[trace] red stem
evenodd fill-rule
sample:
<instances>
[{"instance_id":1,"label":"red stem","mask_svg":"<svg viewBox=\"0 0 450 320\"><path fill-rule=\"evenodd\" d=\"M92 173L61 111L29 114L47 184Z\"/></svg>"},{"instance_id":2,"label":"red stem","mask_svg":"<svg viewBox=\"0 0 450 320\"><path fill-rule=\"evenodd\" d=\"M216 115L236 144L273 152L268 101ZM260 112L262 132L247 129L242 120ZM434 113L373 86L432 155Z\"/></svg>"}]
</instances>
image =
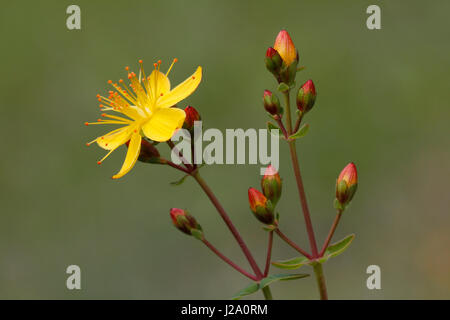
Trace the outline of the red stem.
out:
<instances>
[{"instance_id":1,"label":"red stem","mask_svg":"<svg viewBox=\"0 0 450 320\"><path fill-rule=\"evenodd\" d=\"M260 279L264 276L263 275L251 253L237 230L226 212L210 188L205 181L199 174L197 171L193 175L194 178L199 184L215 207L240 246L250 265L255 273L257 278Z\"/></svg>"},{"instance_id":2,"label":"red stem","mask_svg":"<svg viewBox=\"0 0 450 320\"><path fill-rule=\"evenodd\" d=\"M322 257L329 245L339 222L342 215L342 211L340 210L337 214L335 218L331 228L327 237L322 248L321 252L319 253L319 257Z\"/></svg>"},{"instance_id":3,"label":"red stem","mask_svg":"<svg viewBox=\"0 0 450 320\"><path fill-rule=\"evenodd\" d=\"M269 233L269 237L267 253L266 262L264 273L264 277L268 277L267 276L269 272L271 259L272 248L273 242L273 231L270 231Z\"/></svg>"},{"instance_id":4,"label":"red stem","mask_svg":"<svg viewBox=\"0 0 450 320\"><path fill-rule=\"evenodd\" d=\"M259 280L253 275L249 273L237 265L232 261L224 255L215 247L208 241L205 238L201 241L212 251L219 257L228 264L236 270L247 277L255 281Z\"/></svg>"},{"instance_id":5,"label":"red stem","mask_svg":"<svg viewBox=\"0 0 450 320\"><path fill-rule=\"evenodd\" d=\"M165 163L170 166L181 171L182 171L187 174L191 174L191 171L188 170L183 167L176 164L170 161L166 160L166 162Z\"/></svg>"},{"instance_id":6,"label":"red stem","mask_svg":"<svg viewBox=\"0 0 450 320\"><path fill-rule=\"evenodd\" d=\"M285 138L286 139L288 139L289 135L282 121L281 120L281 119L276 118L278 119L275 119Z\"/></svg>"},{"instance_id":7,"label":"red stem","mask_svg":"<svg viewBox=\"0 0 450 320\"><path fill-rule=\"evenodd\" d=\"M281 238L292 247L300 253L309 259L313 259L313 257L308 253L300 247L277 228L275 231L280 237Z\"/></svg>"},{"instance_id":8,"label":"red stem","mask_svg":"<svg viewBox=\"0 0 450 320\"><path fill-rule=\"evenodd\" d=\"M194 169L193 165L190 164L189 161L186 160L181 152L179 151L171 140L168 140L167 143L169 145L170 149L174 151L179 158L180 158L182 162L186 167L187 169L192 170Z\"/></svg>"},{"instance_id":9,"label":"red stem","mask_svg":"<svg viewBox=\"0 0 450 320\"><path fill-rule=\"evenodd\" d=\"M300 199L301 204L303 212L305 223L308 235L311 248L312 254L314 258L318 257L318 250L311 219L305 193L299 165L296 151L295 142L290 140L288 143L290 148L291 158L294 171Z\"/></svg>"}]
</instances>

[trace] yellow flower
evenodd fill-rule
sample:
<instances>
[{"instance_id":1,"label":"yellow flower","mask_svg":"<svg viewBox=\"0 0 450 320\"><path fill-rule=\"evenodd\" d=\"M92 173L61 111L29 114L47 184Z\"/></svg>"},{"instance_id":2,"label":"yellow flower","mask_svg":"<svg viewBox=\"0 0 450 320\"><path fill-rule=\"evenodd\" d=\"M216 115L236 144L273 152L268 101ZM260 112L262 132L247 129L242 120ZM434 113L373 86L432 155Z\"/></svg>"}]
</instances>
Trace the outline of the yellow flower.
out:
<instances>
[{"instance_id":1,"label":"yellow flower","mask_svg":"<svg viewBox=\"0 0 450 320\"><path fill-rule=\"evenodd\" d=\"M123 79L119 80L119 84L108 81L117 91L109 91L109 98L97 95L102 111L118 112L126 117L103 113L102 117L109 119L100 119L96 122L90 123L86 122L85 125L96 124L119 124L123 126L95 139L86 145L96 142L102 148L109 151L97 164L101 164L115 149L129 141L128 150L122 167L118 173L111 178L118 179L130 171L136 162L140 152L142 136L144 136L154 141L162 142L170 139L178 128L182 127L185 117L185 111L175 108L175 104L192 94L198 86L202 77L202 67L198 67L192 76L171 90L170 82L167 76L177 59L174 59L166 75L159 71L161 62L155 63L151 75L147 77L143 68L142 60L140 60L140 71L138 76L133 72L128 73L131 90L125 85Z\"/></svg>"}]
</instances>

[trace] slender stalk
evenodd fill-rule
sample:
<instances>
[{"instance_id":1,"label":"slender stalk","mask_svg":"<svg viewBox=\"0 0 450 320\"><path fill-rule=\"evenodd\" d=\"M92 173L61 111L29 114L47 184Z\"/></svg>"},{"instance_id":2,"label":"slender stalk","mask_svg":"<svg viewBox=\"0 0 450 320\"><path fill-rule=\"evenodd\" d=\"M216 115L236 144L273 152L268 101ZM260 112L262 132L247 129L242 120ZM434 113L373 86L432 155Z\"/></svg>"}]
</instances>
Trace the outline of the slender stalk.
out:
<instances>
[{"instance_id":1,"label":"slender stalk","mask_svg":"<svg viewBox=\"0 0 450 320\"><path fill-rule=\"evenodd\" d=\"M290 91L288 91L284 93L285 101L285 105L286 113L285 111L286 117L286 121L287 131L289 135L292 134L292 124L290 108Z\"/></svg>"},{"instance_id":2,"label":"slender stalk","mask_svg":"<svg viewBox=\"0 0 450 320\"><path fill-rule=\"evenodd\" d=\"M266 278L269 272L271 259L272 248L273 242L273 231L270 231L269 233L269 237L267 253L266 262L265 268L263 276Z\"/></svg>"},{"instance_id":3,"label":"slender stalk","mask_svg":"<svg viewBox=\"0 0 450 320\"><path fill-rule=\"evenodd\" d=\"M184 172L184 173L189 174L192 172L188 170L183 167L176 164L170 161L166 160L166 164L174 168Z\"/></svg>"},{"instance_id":4,"label":"slender stalk","mask_svg":"<svg viewBox=\"0 0 450 320\"><path fill-rule=\"evenodd\" d=\"M308 206L302 178L295 144L295 140L288 141L293 168L295 176L301 204L304 218L312 253L312 258L318 258L319 255L318 250ZM328 299L325 278L321 264L316 264L314 267L314 272L315 272L319 288L321 299L325 300ZM288 113L288 131L292 133L291 129L290 116L290 102L289 91L284 94L287 113ZM296 127L300 126L301 118L297 120Z\"/></svg>"},{"instance_id":5,"label":"slender stalk","mask_svg":"<svg viewBox=\"0 0 450 320\"><path fill-rule=\"evenodd\" d=\"M237 230L226 212L218 200L213 192L207 184L205 180L201 177L198 172L193 173L193 177L198 183L204 191L219 213L233 235L241 248L249 263L255 273L257 278L260 279L264 276L263 275L251 253Z\"/></svg>"},{"instance_id":6,"label":"slender stalk","mask_svg":"<svg viewBox=\"0 0 450 320\"><path fill-rule=\"evenodd\" d=\"M275 231L280 237L282 239L293 248L303 255L309 259L313 259L313 257L308 253L300 247L277 228Z\"/></svg>"},{"instance_id":7,"label":"slender stalk","mask_svg":"<svg viewBox=\"0 0 450 320\"><path fill-rule=\"evenodd\" d=\"M286 138L284 139L288 139L289 135L285 127L284 126L284 125L280 118L279 120L278 118L276 119L275 119L277 123L278 124L281 131L282 131L283 135Z\"/></svg>"},{"instance_id":8,"label":"slender stalk","mask_svg":"<svg viewBox=\"0 0 450 320\"><path fill-rule=\"evenodd\" d=\"M297 118L296 123L293 130L293 133L297 132L300 126L302 120L303 114L303 113Z\"/></svg>"},{"instance_id":9,"label":"slender stalk","mask_svg":"<svg viewBox=\"0 0 450 320\"><path fill-rule=\"evenodd\" d=\"M343 210L339 210L335 218L331 228L322 248L320 254L319 252L319 257L322 257L328 247L331 240L333 236L339 222L342 215Z\"/></svg>"},{"instance_id":10,"label":"slender stalk","mask_svg":"<svg viewBox=\"0 0 450 320\"><path fill-rule=\"evenodd\" d=\"M171 140L168 140L167 143L169 145L170 149L174 151L179 158L180 158L182 162L186 167L187 169L192 170L194 169L194 166L189 163L189 161L184 158L183 154L179 151Z\"/></svg>"},{"instance_id":11,"label":"slender stalk","mask_svg":"<svg viewBox=\"0 0 450 320\"><path fill-rule=\"evenodd\" d=\"M264 296L266 300L273 300L272 294L270 289L269 286L267 286L262 289Z\"/></svg>"},{"instance_id":12,"label":"slender stalk","mask_svg":"<svg viewBox=\"0 0 450 320\"><path fill-rule=\"evenodd\" d=\"M296 150L295 141L289 141L288 143L289 145L292 163L296 180L299 195L306 227L313 257L318 257L318 252L317 245L310 215L305 193L299 165Z\"/></svg>"},{"instance_id":13,"label":"slender stalk","mask_svg":"<svg viewBox=\"0 0 450 320\"><path fill-rule=\"evenodd\" d=\"M324 275L322 265L321 263L318 263L313 266L314 270L316 277L316 278L320 292L320 299L323 300L328 300L328 296L327 292L325 276Z\"/></svg>"},{"instance_id":14,"label":"slender stalk","mask_svg":"<svg viewBox=\"0 0 450 320\"><path fill-rule=\"evenodd\" d=\"M255 281L259 280L253 275L249 273L237 265L232 261L224 255L215 247L208 241L205 238L201 241L213 252L224 261L233 268L245 276Z\"/></svg>"}]
</instances>

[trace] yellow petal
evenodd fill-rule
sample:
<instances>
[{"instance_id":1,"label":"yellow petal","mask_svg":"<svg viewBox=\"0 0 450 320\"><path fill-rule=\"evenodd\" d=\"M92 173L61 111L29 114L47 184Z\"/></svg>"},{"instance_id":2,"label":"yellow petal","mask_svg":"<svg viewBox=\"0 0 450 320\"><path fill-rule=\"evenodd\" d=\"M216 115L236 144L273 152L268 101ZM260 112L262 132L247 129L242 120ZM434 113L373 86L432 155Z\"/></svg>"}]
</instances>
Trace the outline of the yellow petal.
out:
<instances>
[{"instance_id":1,"label":"yellow petal","mask_svg":"<svg viewBox=\"0 0 450 320\"><path fill-rule=\"evenodd\" d=\"M140 132L133 132L130 141L124 163L123 163L122 167L118 173L111 178L116 179L120 178L126 174L132 169L136 162L140 153L141 143L142 136L138 133Z\"/></svg>"},{"instance_id":2,"label":"yellow petal","mask_svg":"<svg viewBox=\"0 0 450 320\"><path fill-rule=\"evenodd\" d=\"M166 93L157 100L156 105L157 108L167 108L173 106L180 101L184 99L194 92L198 86L201 80L202 76L202 68L199 66L193 75L180 84L169 92Z\"/></svg>"},{"instance_id":3,"label":"yellow petal","mask_svg":"<svg viewBox=\"0 0 450 320\"><path fill-rule=\"evenodd\" d=\"M97 138L96 141L98 145L102 148L106 150L112 150L118 147L128 141L132 131L132 128L129 126L125 126L127 127L120 128L112 131L104 135Z\"/></svg>"},{"instance_id":4,"label":"yellow petal","mask_svg":"<svg viewBox=\"0 0 450 320\"><path fill-rule=\"evenodd\" d=\"M152 101L154 101L161 97L162 93L162 97L170 91L170 82L167 76L161 72L155 69L151 73L149 81L149 85L151 90L151 97Z\"/></svg>"},{"instance_id":5,"label":"yellow petal","mask_svg":"<svg viewBox=\"0 0 450 320\"><path fill-rule=\"evenodd\" d=\"M157 109L150 119L147 123L143 125L142 129L145 135L151 140L161 142L169 140L173 135L176 129L181 128L184 122L185 117L185 113L183 110L176 108L167 108L163 109Z\"/></svg>"}]
</instances>

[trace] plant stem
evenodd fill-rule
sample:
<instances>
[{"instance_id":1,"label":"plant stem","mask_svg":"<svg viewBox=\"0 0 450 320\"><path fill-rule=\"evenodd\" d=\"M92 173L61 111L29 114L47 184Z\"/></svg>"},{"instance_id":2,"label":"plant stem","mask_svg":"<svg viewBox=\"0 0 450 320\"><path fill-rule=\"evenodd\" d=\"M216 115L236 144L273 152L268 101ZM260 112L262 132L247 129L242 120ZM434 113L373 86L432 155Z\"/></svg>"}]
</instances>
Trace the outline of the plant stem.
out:
<instances>
[{"instance_id":1,"label":"plant stem","mask_svg":"<svg viewBox=\"0 0 450 320\"><path fill-rule=\"evenodd\" d=\"M296 180L298 190L303 213L304 218L312 253L312 258L318 258L319 255L318 250L308 206L302 178L295 144L295 140L288 141L293 168ZM321 299L325 300L328 299L325 278L321 264L314 265L314 270L318 283ZM288 131L292 134L291 120L290 113L290 99L289 95L290 91L288 91L284 94L285 100L287 117L288 121ZM300 125L301 119L299 119L296 124L296 127Z\"/></svg>"},{"instance_id":2,"label":"plant stem","mask_svg":"<svg viewBox=\"0 0 450 320\"><path fill-rule=\"evenodd\" d=\"M182 162L186 167L187 169L192 170L194 169L194 166L189 163L189 161L184 158L183 154L179 151L171 140L168 140L167 143L169 145L170 149L174 151L179 158L180 158Z\"/></svg>"},{"instance_id":3,"label":"plant stem","mask_svg":"<svg viewBox=\"0 0 450 320\"><path fill-rule=\"evenodd\" d=\"M212 251L219 257L228 264L236 270L247 277L255 281L259 280L253 275L249 273L237 265L232 261L224 255L215 247L208 241L205 238L201 241Z\"/></svg>"},{"instance_id":4,"label":"plant stem","mask_svg":"<svg viewBox=\"0 0 450 320\"><path fill-rule=\"evenodd\" d=\"M318 257L317 243L315 237L311 219L307 202L300 170L298 159L296 151L295 140L289 141L288 142L290 150L291 158L297 185L305 222L310 244L313 257ZM287 106L290 104L289 93L285 93L285 102L288 115L289 109ZM288 127L288 131L290 130L291 126L289 117Z\"/></svg>"},{"instance_id":5,"label":"plant stem","mask_svg":"<svg viewBox=\"0 0 450 320\"><path fill-rule=\"evenodd\" d=\"M272 248L273 242L273 231L270 231L269 233L269 237L267 253L266 262L265 268L263 276L266 278L269 272L271 259Z\"/></svg>"},{"instance_id":6,"label":"plant stem","mask_svg":"<svg viewBox=\"0 0 450 320\"><path fill-rule=\"evenodd\" d=\"M342 215L343 210L339 210L335 218L331 228L327 237L322 248L320 254L319 252L319 257L322 257L324 253L328 247L331 240L333 236L339 222Z\"/></svg>"},{"instance_id":7,"label":"plant stem","mask_svg":"<svg viewBox=\"0 0 450 320\"><path fill-rule=\"evenodd\" d=\"M314 270L316 277L316 278L320 292L320 299L323 300L328 300L328 296L327 292L325 276L324 275L322 265L321 263L318 263L313 266Z\"/></svg>"},{"instance_id":8,"label":"plant stem","mask_svg":"<svg viewBox=\"0 0 450 320\"><path fill-rule=\"evenodd\" d=\"M277 123L278 124L280 129L282 132L285 139L288 139L289 137L289 135L281 119L275 119Z\"/></svg>"},{"instance_id":9,"label":"plant stem","mask_svg":"<svg viewBox=\"0 0 450 320\"><path fill-rule=\"evenodd\" d=\"M207 184L205 180L201 177L198 172L193 172L193 177L198 183L204 191L217 210L238 243L247 259L255 274L258 279L262 279L263 275L252 255L245 243L226 212L218 200L213 192Z\"/></svg>"},{"instance_id":10,"label":"plant stem","mask_svg":"<svg viewBox=\"0 0 450 320\"><path fill-rule=\"evenodd\" d=\"M192 172L188 170L183 167L176 164L170 161L166 160L166 164L170 166L187 174L189 174Z\"/></svg>"},{"instance_id":11,"label":"plant stem","mask_svg":"<svg viewBox=\"0 0 450 320\"><path fill-rule=\"evenodd\" d=\"M277 228L275 231L280 237L282 239L293 248L303 255L309 259L313 259L313 257L308 253L300 247Z\"/></svg>"},{"instance_id":12,"label":"plant stem","mask_svg":"<svg viewBox=\"0 0 450 320\"><path fill-rule=\"evenodd\" d=\"M290 91L288 91L284 93L285 101L286 117L286 121L287 131L289 135L292 134L292 124L290 108Z\"/></svg>"},{"instance_id":13,"label":"plant stem","mask_svg":"<svg viewBox=\"0 0 450 320\"><path fill-rule=\"evenodd\" d=\"M273 300L272 294L270 289L269 286L267 286L262 289L264 296L266 300Z\"/></svg>"}]
</instances>

